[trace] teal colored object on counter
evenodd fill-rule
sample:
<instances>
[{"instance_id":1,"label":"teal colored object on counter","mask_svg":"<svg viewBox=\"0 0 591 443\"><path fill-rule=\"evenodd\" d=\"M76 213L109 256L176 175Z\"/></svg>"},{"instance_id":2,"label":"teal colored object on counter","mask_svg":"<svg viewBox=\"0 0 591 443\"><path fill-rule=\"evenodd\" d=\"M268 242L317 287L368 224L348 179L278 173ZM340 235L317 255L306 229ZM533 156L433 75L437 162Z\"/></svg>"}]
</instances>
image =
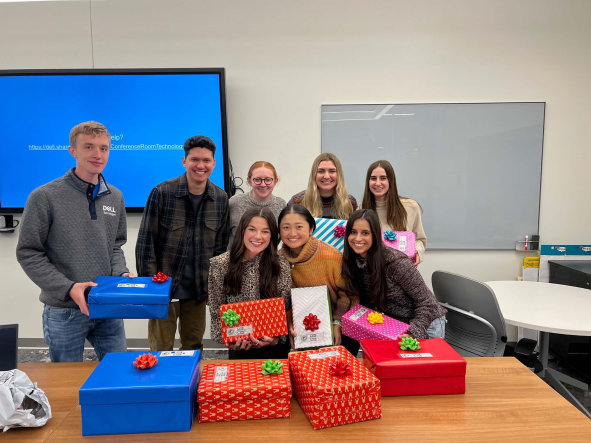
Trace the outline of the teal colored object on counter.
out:
<instances>
[{"instance_id":1,"label":"teal colored object on counter","mask_svg":"<svg viewBox=\"0 0 591 443\"><path fill-rule=\"evenodd\" d=\"M591 257L591 245L567 245L566 248L566 255L569 256L569 255L586 256Z\"/></svg>"},{"instance_id":2,"label":"teal colored object on counter","mask_svg":"<svg viewBox=\"0 0 591 443\"><path fill-rule=\"evenodd\" d=\"M92 288L88 296L89 319L106 319L110 318L123 319L167 319L168 311L172 279L162 283L152 281L152 277L138 277L131 279L127 276L123 277L99 276L96 280L97 286Z\"/></svg>"}]
</instances>

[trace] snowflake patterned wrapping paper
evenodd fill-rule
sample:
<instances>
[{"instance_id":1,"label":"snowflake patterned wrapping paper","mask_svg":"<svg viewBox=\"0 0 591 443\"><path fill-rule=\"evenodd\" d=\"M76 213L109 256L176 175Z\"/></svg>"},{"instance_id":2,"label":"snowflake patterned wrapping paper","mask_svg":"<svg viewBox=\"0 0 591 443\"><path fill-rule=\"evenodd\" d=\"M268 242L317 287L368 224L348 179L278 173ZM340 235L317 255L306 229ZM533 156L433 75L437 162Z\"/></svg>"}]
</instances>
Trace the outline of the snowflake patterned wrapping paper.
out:
<instances>
[{"instance_id":1,"label":"snowflake patterned wrapping paper","mask_svg":"<svg viewBox=\"0 0 591 443\"><path fill-rule=\"evenodd\" d=\"M330 346L333 344L332 329L332 321L330 300L327 286L319 286L317 287L297 288L291 289L292 299L292 309L294 329L297 335L294 340L295 349ZM304 323L304 319L311 314L315 315L320 321L316 330L306 330Z\"/></svg>"},{"instance_id":2,"label":"snowflake patterned wrapping paper","mask_svg":"<svg viewBox=\"0 0 591 443\"><path fill-rule=\"evenodd\" d=\"M198 391L197 399L199 404L199 423L250 420L274 418L287 418L291 416L290 400L292 393L288 360L277 360L283 363L283 370L282 374L263 375L261 367L264 362L260 361L205 365Z\"/></svg>"},{"instance_id":3,"label":"snowflake patterned wrapping paper","mask_svg":"<svg viewBox=\"0 0 591 443\"><path fill-rule=\"evenodd\" d=\"M311 423L314 429L320 429L369 420L382 418L381 404L380 381L343 347L340 346L307 351L289 353L289 361L294 395ZM330 375L330 368L334 363L340 361L349 365L351 369L350 375L340 377Z\"/></svg>"},{"instance_id":4,"label":"snowflake patterned wrapping paper","mask_svg":"<svg viewBox=\"0 0 591 443\"><path fill-rule=\"evenodd\" d=\"M248 338L251 332L256 338L284 336L288 333L284 298L271 298L244 302L225 304L220 306L220 318L227 311L231 309L240 316L238 323L230 326L226 325L223 320L221 321L222 331L222 339L223 343L231 343L236 342L239 337Z\"/></svg>"},{"instance_id":5,"label":"snowflake patterned wrapping paper","mask_svg":"<svg viewBox=\"0 0 591 443\"><path fill-rule=\"evenodd\" d=\"M416 255L416 236L413 232L409 231L392 231L396 233L396 240L392 241L386 239L385 236L386 230L382 234L382 238L385 245L392 248L400 251L412 258Z\"/></svg>"},{"instance_id":6,"label":"snowflake patterned wrapping paper","mask_svg":"<svg viewBox=\"0 0 591 443\"><path fill-rule=\"evenodd\" d=\"M343 220L319 218L315 218L316 224L316 228L313 233L313 236L337 249L342 253L344 248L344 230L346 226L347 220Z\"/></svg>"},{"instance_id":7,"label":"snowflake patterned wrapping paper","mask_svg":"<svg viewBox=\"0 0 591 443\"><path fill-rule=\"evenodd\" d=\"M397 340L399 335L404 334L408 331L409 325L387 316L383 315L384 321L381 323L372 324L367 320L368 314L377 312L357 304L357 306L354 307L342 317L342 333L345 335L358 341L362 339L391 340Z\"/></svg>"}]
</instances>

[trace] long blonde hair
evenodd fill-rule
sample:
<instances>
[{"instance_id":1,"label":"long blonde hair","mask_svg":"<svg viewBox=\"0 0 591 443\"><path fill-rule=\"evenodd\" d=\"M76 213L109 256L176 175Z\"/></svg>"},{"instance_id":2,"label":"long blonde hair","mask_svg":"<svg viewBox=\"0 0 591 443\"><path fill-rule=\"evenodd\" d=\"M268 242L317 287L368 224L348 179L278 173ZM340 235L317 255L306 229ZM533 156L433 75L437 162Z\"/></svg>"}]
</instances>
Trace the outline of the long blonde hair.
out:
<instances>
[{"instance_id":1,"label":"long blonde hair","mask_svg":"<svg viewBox=\"0 0 591 443\"><path fill-rule=\"evenodd\" d=\"M316 177L319 164L324 161L331 161L335 166L337 170L337 184L333 198L331 210L331 215L336 219L346 220L353 211L353 206L351 202L346 188L344 176L341 164L338 158L333 153L323 153L314 160L311 171L307 188L301 204L309 210L314 218L322 217L323 209L321 197L316 182Z\"/></svg>"}]
</instances>

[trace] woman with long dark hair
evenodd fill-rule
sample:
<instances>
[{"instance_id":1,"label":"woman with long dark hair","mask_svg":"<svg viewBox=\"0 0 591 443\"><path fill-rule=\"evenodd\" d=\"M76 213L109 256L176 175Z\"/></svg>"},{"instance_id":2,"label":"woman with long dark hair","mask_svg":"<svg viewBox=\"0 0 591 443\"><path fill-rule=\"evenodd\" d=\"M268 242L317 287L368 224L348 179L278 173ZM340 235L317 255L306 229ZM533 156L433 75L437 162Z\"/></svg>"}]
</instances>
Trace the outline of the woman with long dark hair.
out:
<instances>
[{"instance_id":1,"label":"woman with long dark hair","mask_svg":"<svg viewBox=\"0 0 591 443\"><path fill-rule=\"evenodd\" d=\"M371 210L362 209L353 213L347 222L343 258L343 276L352 307L358 303L371 309L379 311L391 317L411 325L406 335L419 339L445 337L445 315L447 311L441 307L408 256L397 250L384 246L381 236L380 222L376 213Z\"/></svg>"},{"instance_id":2,"label":"woman with long dark hair","mask_svg":"<svg viewBox=\"0 0 591 443\"><path fill-rule=\"evenodd\" d=\"M365 190L361 208L374 210L379 218L381 231L410 231L414 233L416 238L416 247L417 253L413 259L413 263L416 267L422 261L427 242L427 238L422 225L422 208L415 200L398 195L395 173L392 166L387 160L380 160L371 164L368 169L365 184Z\"/></svg>"},{"instance_id":3,"label":"woman with long dark hair","mask_svg":"<svg viewBox=\"0 0 591 443\"><path fill-rule=\"evenodd\" d=\"M240 219L233 242L229 251L211 259L208 287L211 319L211 338L220 343L222 342L221 323L219 307L224 304L271 298L284 297L286 310L291 310L291 275L289 262L277 254L279 236L275 215L267 208L253 208L246 211ZM286 336L278 337L255 337L250 333L250 339L239 340L232 344L226 344L230 351L230 359L259 358L286 358L290 347Z\"/></svg>"},{"instance_id":4,"label":"woman with long dark hair","mask_svg":"<svg viewBox=\"0 0 591 443\"><path fill-rule=\"evenodd\" d=\"M279 253L291 264L292 287L297 288L304 287L327 286L330 293L333 317L333 331L336 345L341 345L341 316L348 311L350 303L345 291L345 285L341 275L342 269L342 255L337 249L323 242L312 236L316 226L314 218L308 209L299 205L294 205L283 208L278 220L283 246ZM288 311L288 324L291 343L296 335L291 320L291 313Z\"/></svg>"}]
</instances>

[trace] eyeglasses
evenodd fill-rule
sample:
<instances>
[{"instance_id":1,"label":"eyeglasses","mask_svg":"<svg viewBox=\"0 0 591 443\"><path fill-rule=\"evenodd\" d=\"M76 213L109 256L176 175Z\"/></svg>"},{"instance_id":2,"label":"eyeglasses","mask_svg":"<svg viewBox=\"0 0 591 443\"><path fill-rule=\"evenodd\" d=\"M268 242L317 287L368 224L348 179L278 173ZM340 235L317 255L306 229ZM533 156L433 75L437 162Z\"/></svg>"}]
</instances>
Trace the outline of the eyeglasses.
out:
<instances>
[{"instance_id":1,"label":"eyeglasses","mask_svg":"<svg viewBox=\"0 0 591 443\"><path fill-rule=\"evenodd\" d=\"M275 180L274 178L270 178L270 177L264 179L257 177L255 178L251 178L251 180L254 184L259 185L264 181L265 184L267 185L271 185Z\"/></svg>"}]
</instances>

